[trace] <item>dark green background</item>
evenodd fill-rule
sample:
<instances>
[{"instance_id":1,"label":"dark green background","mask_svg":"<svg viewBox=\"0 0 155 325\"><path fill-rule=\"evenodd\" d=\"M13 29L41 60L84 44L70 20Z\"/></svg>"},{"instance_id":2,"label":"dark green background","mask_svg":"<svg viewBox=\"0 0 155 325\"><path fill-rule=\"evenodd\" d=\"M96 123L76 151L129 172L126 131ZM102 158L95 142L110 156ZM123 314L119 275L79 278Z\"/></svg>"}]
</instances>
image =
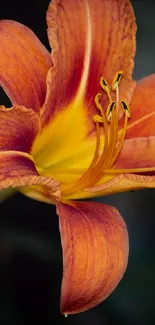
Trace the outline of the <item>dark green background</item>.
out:
<instances>
[{"instance_id":1,"label":"dark green background","mask_svg":"<svg viewBox=\"0 0 155 325\"><path fill-rule=\"evenodd\" d=\"M115 324L126 325L151 325L155 324L155 234L155 190L146 190L115 195L102 198L98 200L116 206L124 218L128 227L130 239L130 255L128 268L124 277L117 289L105 302L90 311L74 316L70 316L66 320L59 312L59 302L62 267L62 261L60 239L58 228L58 220L53 206L31 200L19 194L0 205L0 325L25 325L29 324L46 325L53 323L58 324L68 324L111 325ZM155 1L144 1L138 0L132 2L136 13L138 26L136 63L134 77L138 79L155 71ZM16 1L8 0L0 3L0 18L7 18L16 20L29 26L38 36L44 44L48 47L46 31L45 14L49 0L38 0ZM0 104L7 105L8 101L2 90L0 96Z\"/></svg>"}]
</instances>

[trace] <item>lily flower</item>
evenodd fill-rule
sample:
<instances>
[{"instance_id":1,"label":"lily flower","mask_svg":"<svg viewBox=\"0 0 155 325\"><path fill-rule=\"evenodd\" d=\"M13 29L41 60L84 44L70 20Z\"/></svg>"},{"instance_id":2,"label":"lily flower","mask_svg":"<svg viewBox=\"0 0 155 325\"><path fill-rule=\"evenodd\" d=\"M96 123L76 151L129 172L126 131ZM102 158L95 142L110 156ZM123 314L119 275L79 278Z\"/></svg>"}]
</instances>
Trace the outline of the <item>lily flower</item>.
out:
<instances>
[{"instance_id":1,"label":"lily flower","mask_svg":"<svg viewBox=\"0 0 155 325\"><path fill-rule=\"evenodd\" d=\"M12 102L12 108L0 107L0 189L14 187L26 195L35 199L56 205L59 221L63 255L63 275L61 295L61 311L65 314L72 314L87 310L105 300L115 288L124 274L127 265L129 245L126 225L119 213L114 207L95 202L78 201L81 199L90 198L129 190L155 187L155 90L155 74L151 75L136 83L131 79L134 63L136 26L134 13L129 0L53 0L49 5L47 13L48 37L53 54L49 53L30 29L14 21L0 20L0 45L1 49L0 66L0 83Z\"/></svg>"}]
</instances>

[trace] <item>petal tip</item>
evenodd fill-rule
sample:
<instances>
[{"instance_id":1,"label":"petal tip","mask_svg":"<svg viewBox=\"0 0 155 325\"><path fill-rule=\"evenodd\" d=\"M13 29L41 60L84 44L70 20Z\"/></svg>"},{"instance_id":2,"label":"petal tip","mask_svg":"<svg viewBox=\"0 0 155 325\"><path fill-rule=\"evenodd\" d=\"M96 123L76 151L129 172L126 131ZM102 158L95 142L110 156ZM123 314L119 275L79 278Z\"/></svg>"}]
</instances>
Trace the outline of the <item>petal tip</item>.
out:
<instances>
[{"instance_id":1,"label":"petal tip","mask_svg":"<svg viewBox=\"0 0 155 325\"><path fill-rule=\"evenodd\" d=\"M75 206L59 203L57 209L59 216L60 228L63 252L63 261L64 267L61 295L61 312L68 315L82 312L94 307L106 299L116 287L122 278L127 266L128 258L128 232L124 221L116 209L96 202L74 202Z\"/></svg>"}]
</instances>

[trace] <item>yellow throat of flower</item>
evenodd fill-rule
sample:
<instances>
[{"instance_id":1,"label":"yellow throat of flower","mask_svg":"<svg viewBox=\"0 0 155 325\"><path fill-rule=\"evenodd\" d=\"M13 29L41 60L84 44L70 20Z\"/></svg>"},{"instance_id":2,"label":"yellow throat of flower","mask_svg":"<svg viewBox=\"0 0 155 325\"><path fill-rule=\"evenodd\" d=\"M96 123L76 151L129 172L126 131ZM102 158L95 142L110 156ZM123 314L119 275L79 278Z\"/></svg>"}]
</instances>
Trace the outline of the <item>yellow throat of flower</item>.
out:
<instances>
[{"instance_id":1,"label":"yellow throat of flower","mask_svg":"<svg viewBox=\"0 0 155 325\"><path fill-rule=\"evenodd\" d=\"M109 103L105 113L100 102L100 98L103 94L98 93L95 98L95 103L98 110L100 114L93 117L94 121L96 125L96 147L92 161L89 167L79 179L73 184L68 184L68 188L65 189L62 194L64 196L71 194L73 192L77 192L94 185L103 177L104 173L110 173L114 171L112 168L118 157L123 146L124 141L126 134L128 122L128 118L130 117L130 111L127 103L122 99L120 103L119 94L119 84L121 80L123 73L121 70L115 76L112 83L112 87L109 86L105 79L102 76L100 79L100 85L103 90L107 95ZM119 114L120 104L122 108L124 113L124 125L123 129L119 132ZM104 146L100 154L100 142L101 137L99 124L102 124L104 133ZM111 88L116 93L116 101L112 100L111 92ZM117 170L119 174L124 170Z\"/></svg>"}]
</instances>

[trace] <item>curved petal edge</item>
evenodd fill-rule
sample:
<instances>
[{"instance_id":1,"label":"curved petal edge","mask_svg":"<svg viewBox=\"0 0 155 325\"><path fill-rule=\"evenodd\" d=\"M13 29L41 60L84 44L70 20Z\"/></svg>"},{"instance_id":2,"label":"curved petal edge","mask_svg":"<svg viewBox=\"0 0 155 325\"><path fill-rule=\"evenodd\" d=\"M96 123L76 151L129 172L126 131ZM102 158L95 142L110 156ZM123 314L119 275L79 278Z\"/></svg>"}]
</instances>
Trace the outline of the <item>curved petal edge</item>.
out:
<instances>
[{"instance_id":1,"label":"curved petal edge","mask_svg":"<svg viewBox=\"0 0 155 325\"><path fill-rule=\"evenodd\" d=\"M47 73L51 66L52 66L52 62L50 54L39 40L35 34L27 27L15 21L9 20L0 20L0 50L1 54L0 65L0 84L4 89L6 93L10 99L13 105L22 105L26 107L30 107L37 111L43 104L45 99L46 91L46 79Z\"/></svg>"},{"instance_id":2,"label":"curved petal edge","mask_svg":"<svg viewBox=\"0 0 155 325\"><path fill-rule=\"evenodd\" d=\"M95 202L72 202L65 203L57 202L57 212L59 216L59 223L63 254L63 277L61 293L61 311L65 314L72 314L81 312L93 307L100 303L107 298L116 287L124 274L127 265L128 257L128 235L125 223L117 210L113 207Z\"/></svg>"}]
</instances>

